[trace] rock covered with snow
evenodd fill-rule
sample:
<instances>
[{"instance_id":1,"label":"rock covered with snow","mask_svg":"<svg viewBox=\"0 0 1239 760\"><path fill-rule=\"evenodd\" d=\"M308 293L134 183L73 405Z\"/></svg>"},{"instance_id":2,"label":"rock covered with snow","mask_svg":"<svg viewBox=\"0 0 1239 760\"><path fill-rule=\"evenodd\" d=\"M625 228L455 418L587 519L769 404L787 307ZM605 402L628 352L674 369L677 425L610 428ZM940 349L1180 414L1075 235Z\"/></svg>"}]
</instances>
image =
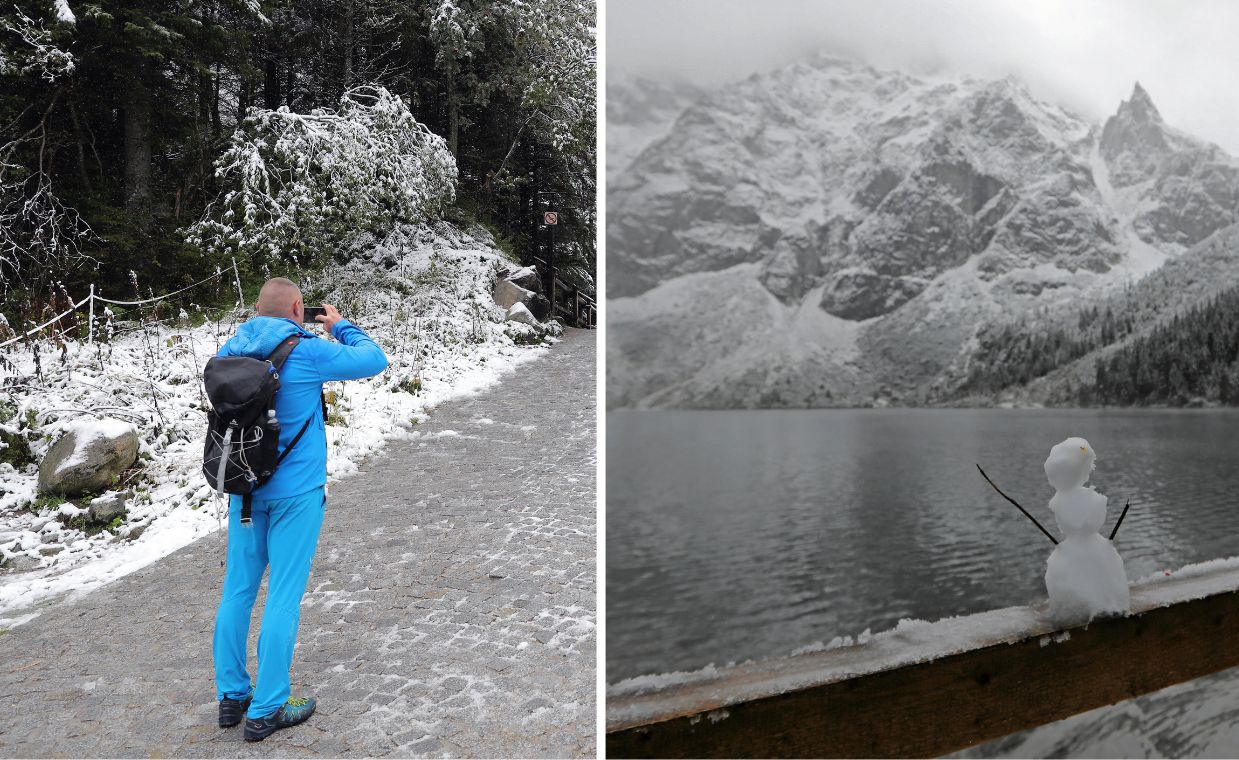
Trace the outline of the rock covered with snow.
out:
<instances>
[{"instance_id":1,"label":"rock covered with snow","mask_svg":"<svg viewBox=\"0 0 1239 760\"><path fill-rule=\"evenodd\" d=\"M820 305L823 310L844 319L853 320L864 320L890 312L915 296L927 285L926 281L917 278L882 275L867 267L856 267L837 272L821 294Z\"/></svg>"},{"instance_id":2,"label":"rock covered with snow","mask_svg":"<svg viewBox=\"0 0 1239 760\"><path fill-rule=\"evenodd\" d=\"M130 423L112 418L75 423L45 454L39 465L39 492L74 496L87 491L100 491L112 484L119 475L137 460L139 441L136 428Z\"/></svg>"},{"instance_id":3,"label":"rock covered with snow","mask_svg":"<svg viewBox=\"0 0 1239 760\"><path fill-rule=\"evenodd\" d=\"M1089 123L1033 96L1013 77L996 81L915 77L834 58L820 57L722 88L686 109L667 137L645 150L610 190L613 221L608 226L609 291L629 296L682 273L722 269L743 262L762 262L763 277L781 299L795 299L838 270L865 265L883 277L874 284L906 291L988 249L1006 224L1008 212L1022 205L1041 223L1040 234L1011 234L998 247L1017 266L1048 255L1073 269L1079 265L1060 248L1050 252L1048 228L1074 251L1102 252L1103 268L1120 255L1104 232L1113 222L1090 178L1088 151L1081 149L1091 132ZM801 287L785 288L789 273Z\"/></svg>"},{"instance_id":4,"label":"rock covered with snow","mask_svg":"<svg viewBox=\"0 0 1239 760\"><path fill-rule=\"evenodd\" d=\"M524 303L536 294L531 290L526 289L507 279L498 279L495 284L493 291L494 300L501 308L508 309L517 303Z\"/></svg>"},{"instance_id":5,"label":"rock covered with snow","mask_svg":"<svg viewBox=\"0 0 1239 760\"><path fill-rule=\"evenodd\" d=\"M542 279L535 267L529 266L525 266L508 271L503 278L508 281L522 288L536 293L541 294L543 289Z\"/></svg>"},{"instance_id":6,"label":"rock covered with snow","mask_svg":"<svg viewBox=\"0 0 1239 760\"><path fill-rule=\"evenodd\" d=\"M1099 533L1105 520L1107 498L1085 485L1095 465L1095 452L1084 438L1072 437L1054 446L1044 465L1047 478L1056 491L1049 504L1063 536L1049 558L1045 576L1051 619L1061 627L1084 623L1099 615L1127 613L1130 609L1130 592L1123 561L1111 542Z\"/></svg>"},{"instance_id":7,"label":"rock covered with snow","mask_svg":"<svg viewBox=\"0 0 1239 760\"><path fill-rule=\"evenodd\" d=\"M549 300L541 294L542 289L541 278L534 267L522 267L509 271L496 279L492 292L495 303L506 311L518 303L523 304L537 320L543 320L549 317L551 308Z\"/></svg>"},{"instance_id":8,"label":"rock covered with snow","mask_svg":"<svg viewBox=\"0 0 1239 760\"><path fill-rule=\"evenodd\" d=\"M26 554L19 554L6 560L3 564L4 569L10 572L17 573L25 572L33 569L39 566L39 560Z\"/></svg>"},{"instance_id":9,"label":"rock covered with snow","mask_svg":"<svg viewBox=\"0 0 1239 760\"><path fill-rule=\"evenodd\" d=\"M652 78L625 72L612 67L606 77L607 96L606 107L606 163L608 182L620 175L645 147L664 135L689 104L706 93L698 86L664 73Z\"/></svg>"},{"instance_id":10,"label":"rock covered with snow","mask_svg":"<svg viewBox=\"0 0 1239 760\"><path fill-rule=\"evenodd\" d=\"M1172 151L1165 123L1147 91L1137 82L1129 99L1122 102L1116 113L1106 121L1100 138L1100 150L1110 167L1110 180L1117 187L1124 187L1145 180Z\"/></svg>"},{"instance_id":11,"label":"rock covered with snow","mask_svg":"<svg viewBox=\"0 0 1239 760\"><path fill-rule=\"evenodd\" d=\"M87 510L90 521L100 524L105 524L116 518L126 513L126 503L122 494L110 493L91 500Z\"/></svg>"},{"instance_id":12,"label":"rock covered with snow","mask_svg":"<svg viewBox=\"0 0 1239 760\"><path fill-rule=\"evenodd\" d=\"M507 310L506 321L536 326L541 324L537 319L523 303L516 302Z\"/></svg>"}]
</instances>

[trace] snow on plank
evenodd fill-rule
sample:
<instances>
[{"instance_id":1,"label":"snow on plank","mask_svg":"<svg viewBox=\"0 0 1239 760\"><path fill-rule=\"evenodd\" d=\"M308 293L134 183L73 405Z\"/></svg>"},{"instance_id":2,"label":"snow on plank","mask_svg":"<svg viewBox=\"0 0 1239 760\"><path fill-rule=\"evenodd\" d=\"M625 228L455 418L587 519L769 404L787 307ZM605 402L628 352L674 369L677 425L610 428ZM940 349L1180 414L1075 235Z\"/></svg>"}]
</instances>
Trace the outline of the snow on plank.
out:
<instances>
[{"instance_id":1,"label":"snow on plank","mask_svg":"<svg viewBox=\"0 0 1239 760\"><path fill-rule=\"evenodd\" d=\"M1059 631L1048 620L1045 602L932 622L904 620L892 631L836 642L787 657L686 673L638 677L608 688L608 757L750 756L936 756L1238 665L1239 651L1229 644L1239 633L1239 558L1208 562L1141 579L1131 586L1132 614Z\"/></svg>"}]
</instances>

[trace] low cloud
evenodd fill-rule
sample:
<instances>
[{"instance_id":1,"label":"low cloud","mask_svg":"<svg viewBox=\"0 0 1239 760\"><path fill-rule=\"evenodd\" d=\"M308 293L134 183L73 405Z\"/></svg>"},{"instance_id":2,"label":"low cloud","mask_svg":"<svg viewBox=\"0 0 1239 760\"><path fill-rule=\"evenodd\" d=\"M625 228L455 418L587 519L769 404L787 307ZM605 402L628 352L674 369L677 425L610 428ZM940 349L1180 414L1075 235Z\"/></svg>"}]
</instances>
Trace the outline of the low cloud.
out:
<instances>
[{"instance_id":1,"label":"low cloud","mask_svg":"<svg viewBox=\"0 0 1239 760\"><path fill-rule=\"evenodd\" d=\"M1002 0L613 0L606 9L607 68L649 75L668 75L708 84L722 83L785 64L817 51L849 56L879 67L926 73L959 73L995 79L1012 73L1025 81L1036 96L1061 104L1097 122L1113 113L1138 80L1148 90L1167 122L1239 155L1239 55L1239 4L1228 0L1075 0Z\"/></svg>"}]
</instances>

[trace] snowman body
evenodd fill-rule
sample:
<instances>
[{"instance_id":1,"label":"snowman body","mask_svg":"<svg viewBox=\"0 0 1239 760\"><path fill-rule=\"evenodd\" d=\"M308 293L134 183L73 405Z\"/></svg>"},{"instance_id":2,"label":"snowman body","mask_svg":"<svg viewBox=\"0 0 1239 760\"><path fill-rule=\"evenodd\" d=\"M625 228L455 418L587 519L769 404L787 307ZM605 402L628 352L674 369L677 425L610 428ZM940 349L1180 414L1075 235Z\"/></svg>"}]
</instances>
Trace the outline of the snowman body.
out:
<instances>
[{"instance_id":1,"label":"snowman body","mask_svg":"<svg viewBox=\"0 0 1239 760\"><path fill-rule=\"evenodd\" d=\"M1130 610L1129 588L1123 561L1111 542L1099 533L1105 519L1107 498L1084 484L1094 466L1095 455L1085 439L1071 438L1055 446L1045 464L1046 474L1056 492L1049 504L1063 537L1049 558L1045 576L1051 619L1058 625L1071 625L1084 623L1099 615L1124 614Z\"/></svg>"}]
</instances>

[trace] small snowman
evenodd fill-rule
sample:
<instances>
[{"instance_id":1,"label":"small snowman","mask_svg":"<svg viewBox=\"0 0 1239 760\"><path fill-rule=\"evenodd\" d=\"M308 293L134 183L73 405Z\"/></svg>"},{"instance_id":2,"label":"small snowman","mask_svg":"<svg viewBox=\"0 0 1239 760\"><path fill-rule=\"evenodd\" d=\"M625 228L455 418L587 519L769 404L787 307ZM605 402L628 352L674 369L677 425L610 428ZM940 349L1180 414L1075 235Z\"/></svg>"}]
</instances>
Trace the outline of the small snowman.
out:
<instances>
[{"instance_id":1,"label":"small snowman","mask_svg":"<svg viewBox=\"0 0 1239 760\"><path fill-rule=\"evenodd\" d=\"M1129 588L1123 561L1111 542L1099 533L1105 519L1107 498L1085 485L1095 465L1095 453L1084 438L1072 437L1054 446L1044 465L1047 477L1056 492L1049 504L1063 537L1049 557L1045 576L1051 619L1058 625L1082 624L1100 615L1128 613L1130 609Z\"/></svg>"}]
</instances>

